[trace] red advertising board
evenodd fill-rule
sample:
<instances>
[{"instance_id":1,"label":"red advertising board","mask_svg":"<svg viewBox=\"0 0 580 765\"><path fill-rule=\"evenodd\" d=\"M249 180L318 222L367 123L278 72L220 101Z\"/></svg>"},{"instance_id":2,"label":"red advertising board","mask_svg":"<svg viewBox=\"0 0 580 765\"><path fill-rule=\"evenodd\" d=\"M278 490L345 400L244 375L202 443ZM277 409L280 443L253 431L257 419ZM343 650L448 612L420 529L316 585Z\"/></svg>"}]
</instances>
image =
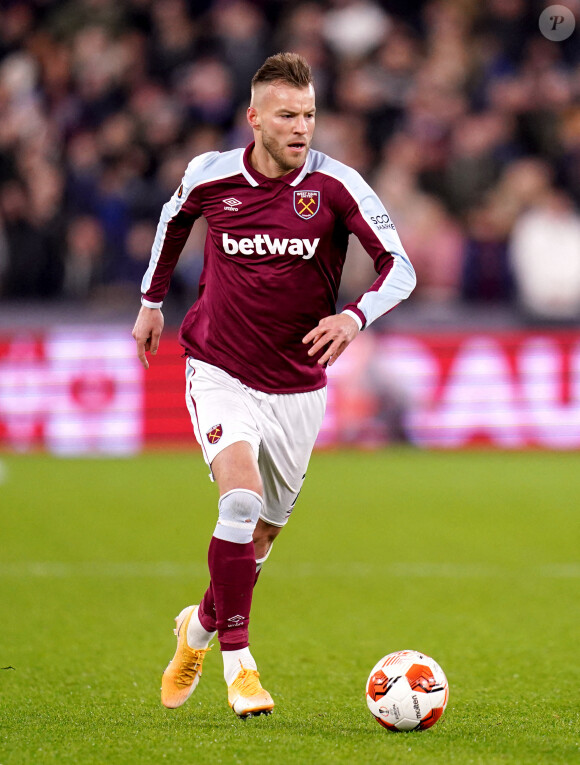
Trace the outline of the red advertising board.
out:
<instances>
[{"instance_id":1,"label":"red advertising board","mask_svg":"<svg viewBox=\"0 0 580 765\"><path fill-rule=\"evenodd\" d=\"M401 440L426 448L462 448L478 445L502 448L580 449L580 332L536 331L514 332L382 334L364 331L330 370L327 415L317 444L321 447L346 445L377 446ZM135 356L134 343L127 327L87 327L16 331L0 336L0 448L24 452L39 448L58 454L132 454L144 449L179 445L196 448L184 399L184 365L175 331L165 330L158 355L152 358L150 370L144 371Z\"/></svg>"}]
</instances>

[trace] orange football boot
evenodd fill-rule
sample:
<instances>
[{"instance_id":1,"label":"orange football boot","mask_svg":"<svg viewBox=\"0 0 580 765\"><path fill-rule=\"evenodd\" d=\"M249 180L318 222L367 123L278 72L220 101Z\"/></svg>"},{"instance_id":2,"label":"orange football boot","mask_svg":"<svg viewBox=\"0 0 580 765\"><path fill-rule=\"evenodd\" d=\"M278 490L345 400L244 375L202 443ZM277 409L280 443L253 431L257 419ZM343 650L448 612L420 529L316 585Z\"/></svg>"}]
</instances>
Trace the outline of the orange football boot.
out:
<instances>
[{"instance_id":1,"label":"orange football boot","mask_svg":"<svg viewBox=\"0 0 580 765\"><path fill-rule=\"evenodd\" d=\"M175 619L176 625L174 633L177 637L177 650L162 676L161 699L163 705L168 708L177 708L184 704L196 688L202 673L202 666L205 655L210 649L192 649L187 642L187 630L192 615L199 606L186 606Z\"/></svg>"},{"instance_id":2,"label":"orange football boot","mask_svg":"<svg viewBox=\"0 0 580 765\"><path fill-rule=\"evenodd\" d=\"M232 684L228 686L228 702L233 711L241 718L246 718L263 714L271 714L274 706L274 702L269 692L262 688L257 670L242 667Z\"/></svg>"}]
</instances>

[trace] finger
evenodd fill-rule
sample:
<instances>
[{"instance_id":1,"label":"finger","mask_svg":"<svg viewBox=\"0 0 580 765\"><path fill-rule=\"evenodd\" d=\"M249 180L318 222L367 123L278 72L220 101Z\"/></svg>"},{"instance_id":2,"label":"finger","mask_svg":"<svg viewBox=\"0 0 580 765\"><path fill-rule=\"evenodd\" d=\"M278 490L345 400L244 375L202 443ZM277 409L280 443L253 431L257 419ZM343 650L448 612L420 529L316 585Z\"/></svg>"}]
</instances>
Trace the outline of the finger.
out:
<instances>
[{"instance_id":1,"label":"finger","mask_svg":"<svg viewBox=\"0 0 580 765\"><path fill-rule=\"evenodd\" d=\"M145 347L145 343L138 341L137 344L137 355L139 360L145 369L149 369L149 364L146 357L145 353L146 349Z\"/></svg>"},{"instance_id":2,"label":"finger","mask_svg":"<svg viewBox=\"0 0 580 765\"><path fill-rule=\"evenodd\" d=\"M161 333L159 332L153 332L149 340L150 349L153 356L156 354L159 346Z\"/></svg>"},{"instance_id":3,"label":"finger","mask_svg":"<svg viewBox=\"0 0 580 765\"><path fill-rule=\"evenodd\" d=\"M331 365L334 359L337 354L340 344L338 340L334 340L328 347L324 353L320 358L317 363L322 366L328 363Z\"/></svg>"},{"instance_id":4,"label":"finger","mask_svg":"<svg viewBox=\"0 0 580 765\"><path fill-rule=\"evenodd\" d=\"M329 366L332 366L336 361L342 354L348 345L345 343L338 347L336 351L331 358L328 363Z\"/></svg>"},{"instance_id":5,"label":"finger","mask_svg":"<svg viewBox=\"0 0 580 765\"><path fill-rule=\"evenodd\" d=\"M302 342L306 344L307 343L313 341L315 341L318 336L320 335L321 331L320 327L318 326L313 329L303 338Z\"/></svg>"},{"instance_id":6,"label":"finger","mask_svg":"<svg viewBox=\"0 0 580 765\"><path fill-rule=\"evenodd\" d=\"M324 348L327 344L333 340L332 336L329 336L326 332L318 337L312 346L308 351L309 357L314 355Z\"/></svg>"}]
</instances>

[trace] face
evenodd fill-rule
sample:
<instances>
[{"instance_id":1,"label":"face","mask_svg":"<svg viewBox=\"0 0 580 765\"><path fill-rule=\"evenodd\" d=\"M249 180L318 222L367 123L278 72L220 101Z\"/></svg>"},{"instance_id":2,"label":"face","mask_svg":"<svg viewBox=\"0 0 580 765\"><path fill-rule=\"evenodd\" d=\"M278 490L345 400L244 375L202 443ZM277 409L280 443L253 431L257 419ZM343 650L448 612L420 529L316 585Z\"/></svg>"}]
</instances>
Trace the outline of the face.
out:
<instances>
[{"instance_id":1,"label":"face","mask_svg":"<svg viewBox=\"0 0 580 765\"><path fill-rule=\"evenodd\" d=\"M313 87L297 88L284 83L259 84L255 89L251 105L248 110L248 119L254 131L256 146L255 151L259 165L265 166L267 175L276 176L288 173L304 164L312 141L315 122L315 96ZM258 167L263 173L265 168Z\"/></svg>"}]
</instances>

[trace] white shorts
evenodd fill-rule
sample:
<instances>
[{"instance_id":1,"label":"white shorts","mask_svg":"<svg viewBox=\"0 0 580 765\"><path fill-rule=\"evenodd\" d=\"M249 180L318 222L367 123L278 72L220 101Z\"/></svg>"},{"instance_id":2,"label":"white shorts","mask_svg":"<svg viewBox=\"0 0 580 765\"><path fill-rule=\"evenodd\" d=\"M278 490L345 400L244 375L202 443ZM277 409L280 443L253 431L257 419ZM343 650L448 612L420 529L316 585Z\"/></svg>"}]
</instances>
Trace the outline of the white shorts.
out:
<instances>
[{"instance_id":1,"label":"white shorts","mask_svg":"<svg viewBox=\"0 0 580 765\"><path fill-rule=\"evenodd\" d=\"M312 450L323 420L326 403L326 388L295 394L270 394L252 389L220 368L189 357L186 362L186 399L196 439L200 445L206 462L211 467L212 460L227 446L239 441L247 441L251 446L258 462L264 490L262 520L280 527L285 525L293 509L304 480Z\"/></svg>"}]
</instances>

